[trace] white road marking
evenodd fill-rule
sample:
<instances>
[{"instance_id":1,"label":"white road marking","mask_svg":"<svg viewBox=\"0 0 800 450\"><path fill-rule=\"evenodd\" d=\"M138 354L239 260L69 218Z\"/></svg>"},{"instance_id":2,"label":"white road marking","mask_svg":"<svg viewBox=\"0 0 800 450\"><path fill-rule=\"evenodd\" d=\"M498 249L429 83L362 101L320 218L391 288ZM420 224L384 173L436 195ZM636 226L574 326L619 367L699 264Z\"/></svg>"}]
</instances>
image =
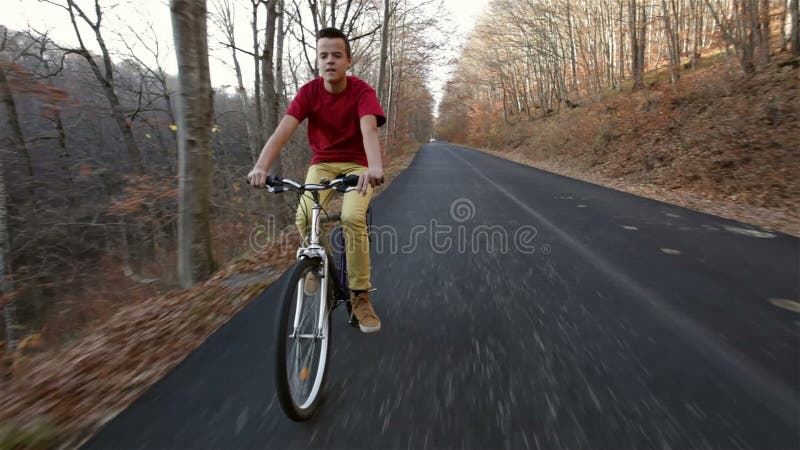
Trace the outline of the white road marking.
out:
<instances>
[{"instance_id":1,"label":"white road marking","mask_svg":"<svg viewBox=\"0 0 800 450\"><path fill-rule=\"evenodd\" d=\"M800 398L793 389L764 369L760 365L725 342L716 337L693 319L672 307L669 303L619 269L615 265L569 234L485 174L477 167L455 152L448 148L448 152L466 164L481 178L490 184L560 238L577 252L582 255L587 262L614 281L621 287L653 309L656 317L663 319L665 324L672 325L678 332L694 342L699 343L696 349L707 357L712 356L721 369L730 373L733 380L754 399L758 401L790 427L796 427L796 406Z\"/></svg>"},{"instance_id":2,"label":"white road marking","mask_svg":"<svg viewBox=\"0 0 800 450\"><path fill-rule=\"evenodd\" d=\"M776 235L768 232L750 229L746 229L737 227L728 226L723 227L728 231L739 234L751 237L760 238L775 238Z\"/></svg>"},{"instance_id":3,"label":"white road marking","mask_svg":"<svg viewBox=\"0 0 800 450\"><path fill-rule=\"evenodd\" d=\"M786 310L798 313L800 313L800 304L799 302L787 299L776 298L772 298L768 300L773 305Z\"/></svg>"}]
</instances>

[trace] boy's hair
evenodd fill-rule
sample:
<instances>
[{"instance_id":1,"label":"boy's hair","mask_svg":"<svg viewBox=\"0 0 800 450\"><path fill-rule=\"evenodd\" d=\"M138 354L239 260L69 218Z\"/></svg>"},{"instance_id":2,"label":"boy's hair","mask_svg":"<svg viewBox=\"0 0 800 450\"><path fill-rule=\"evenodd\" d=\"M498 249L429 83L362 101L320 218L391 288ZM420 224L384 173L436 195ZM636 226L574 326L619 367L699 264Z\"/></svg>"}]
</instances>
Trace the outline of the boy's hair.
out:
<instances>
[{"instance_id":1,"label":"boy's hair","mask_svg":"<svg viewBox=\"0 0 800 450\"><path fill-rule=\"evenodd\" d=\"M351 59L351 50L349 41L345 33L338 29L334 27L329 27L321 29L317 32L316 39L318 41L322 38L339 38L343 40L345 45L346 53L347 57Z\"/></svg>"}]
</instances>

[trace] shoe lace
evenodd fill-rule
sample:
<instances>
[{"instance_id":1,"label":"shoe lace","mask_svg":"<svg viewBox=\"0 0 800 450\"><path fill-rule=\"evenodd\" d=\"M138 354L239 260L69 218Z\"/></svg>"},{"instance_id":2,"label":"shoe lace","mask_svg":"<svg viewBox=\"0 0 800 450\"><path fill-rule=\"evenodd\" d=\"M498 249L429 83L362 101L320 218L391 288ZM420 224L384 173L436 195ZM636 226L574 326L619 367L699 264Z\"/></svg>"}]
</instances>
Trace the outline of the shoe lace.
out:
<instances>
[{"instance_id":1,"label":"shoe lace","mask_svg":"<svg viewBox=\"0 0 800 450\"><path fill-rule=\"evenodd\" d=\"M355 301L354 309L358 311L360 315L362 315L366 318L378 319L371 305L370 298L360 295L355 297L354 301Z\"/></svg>"}]
</instances>

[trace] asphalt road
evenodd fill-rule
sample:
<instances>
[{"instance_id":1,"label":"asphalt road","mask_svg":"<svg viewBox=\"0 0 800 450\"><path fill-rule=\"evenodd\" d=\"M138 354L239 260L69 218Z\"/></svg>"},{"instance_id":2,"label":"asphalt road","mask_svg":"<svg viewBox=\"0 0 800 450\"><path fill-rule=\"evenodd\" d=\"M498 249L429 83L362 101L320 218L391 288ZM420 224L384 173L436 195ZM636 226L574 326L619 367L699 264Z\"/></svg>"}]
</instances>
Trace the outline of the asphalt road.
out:
<instances>
[{"instance_id":1,"label":"asphalt road","mask_svg":"<svg viewBox=\"0 0 800 450\"><path fill-rule=\"evenodd\" d=\"M800 314L785 308L800 300L800 243L797 238L569 179L444 143L426 144L412 164L375 202L373 222L380 227L373 243L374 302L383 322L382 332L365 336L345 324L343 311L336 311L332 339L333 352L325 405L311 422L298 424L284 417L274 392L271 346L280 281L271 287L134 404L105 427L85 448L179 448L183 449L328 448L784 448L800 446Z\"/></svg>"}]
</instances>

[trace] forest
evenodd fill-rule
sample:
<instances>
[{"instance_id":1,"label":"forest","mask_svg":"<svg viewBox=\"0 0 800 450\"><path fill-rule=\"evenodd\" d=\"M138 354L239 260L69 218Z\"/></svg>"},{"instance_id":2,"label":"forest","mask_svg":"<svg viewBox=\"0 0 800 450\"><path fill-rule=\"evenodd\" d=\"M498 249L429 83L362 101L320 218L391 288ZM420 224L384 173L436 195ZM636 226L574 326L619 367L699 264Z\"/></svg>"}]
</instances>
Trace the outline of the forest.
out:
<instances>
[{"instance_id":1,"label":"forest","mask_svg":"<svg viewBox=\"0 0 800 450\"><path fill-rule=\"evenodd\" d=\"M352 74L375 86L390 122L381 130L385 157L410 142L426 141L433 131L433 97L426 83L440 43L416 37L440 26L440 20L428 13L437 6L431 1L210 0L184 37L190 45L193 33L207 34L216 51L227 53L226 64L237 81L235 86L215 87L206 107L211 118L207 137L198 139L208 158L190 168L195 185L179 186L178 85L212 90L208 80L181 79L167 69L174 45L172 34L149 23L141 28L109 26L117 12L109 1L43 1L73 31L77 47L53 40L47 30L0 28L0 92L3 102L0 195L0 235L4 236L0 264L6 345L13 348L28 336L56 345L79 335L85 325L119 307L181 286L191 286L248 249L248 233L270 213L284 227L294 215L288 206L243 186L244 178L298 87L317 75L313 35L322 27L338 26L351 37L353 56ZM194 255L194 273L179 274L178 257L180 235L179 201L201 205L186 221L193 224L201 250ZM298 132L273 170L287 177L301 178L310 159L304 132ZM209 48L189 48L182 57L192 61L208 60ZM243 34L250 34L246 43L235 40Z\"/></svg>"},{"instance_id":2,"label":"forest","mask_svg":"<svg viewBox=\"0 0 800 450\"><path fill-rule=\"evenodd\" d=\"M441 106L437 131L441 138L462 142L486 140L500 124L550 115L602 97L611 90L633 90L646 88L646 74L660 69L668 74L670 84L677 83L684 71L692 69L708 53L719 52L742 73L752 74L769 62L773 53L791 51L794 56L798 56L798 2L791 0L593 0L577 2L558 0L525 1L494 0L465 44L455 76L449 80ZM465 116L470 118L469 127L464 127L461 121Z\"/></svg>"}]
</instances>

